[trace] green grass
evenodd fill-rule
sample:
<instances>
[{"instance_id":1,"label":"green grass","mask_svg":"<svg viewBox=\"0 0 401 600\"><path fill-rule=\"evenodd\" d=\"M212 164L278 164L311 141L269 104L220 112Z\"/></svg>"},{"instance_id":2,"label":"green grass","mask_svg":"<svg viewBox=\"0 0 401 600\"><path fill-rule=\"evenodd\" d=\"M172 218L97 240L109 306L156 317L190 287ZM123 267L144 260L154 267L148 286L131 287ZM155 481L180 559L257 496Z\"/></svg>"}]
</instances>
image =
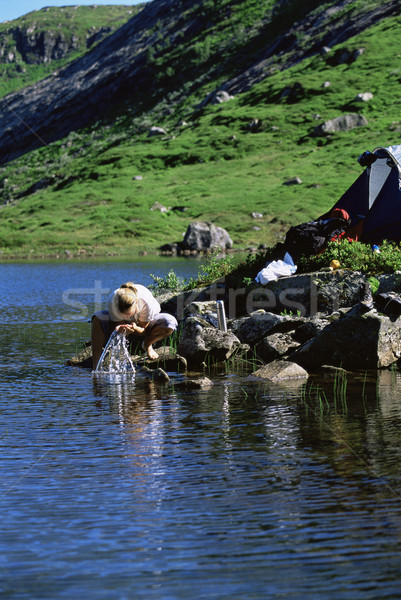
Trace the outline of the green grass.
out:
<instances>
[{"instance_id":1,"label":"green grass","mask_svg":"<svg viewBox=\"0 0 401 600\"><path fill-rule=\"evenodd\" d=\"M66 139L26 155L1 168L0 249L4 257L35 252L74 251L82 247L100 251L119 248L126 251L153 250L165 242L180 241L189 221L208 220L227 229L237 248L275 243L282 240L289 226L317 217L330 208L362 171L355 159L365 150L397 143L401 98L399 58L395 51L401 31L401 17L386 19L338 47L350 49L366 48L355 63L331 66L329 56L317 55L301 62L291 69L276 72L229 102L195 111L197 104L219 82L218 66L227 73L235 67L229 61L228 49L219 63L213 57L230 32L255 29L259 36L260 19L267 19L268 9L263 12L259 2L230 2L234 17L218 20L208 29L200 30L194 44L202 44L191 64L201 65L198 85L189 80L181 85L188 88L181 100L173 100L169 91L171 83L164 82L165 98L140 115L129 110L112 121L105 121L85 131L72 133ZM365 114L369 126L323 138L313 136L314 127L323 121L351 111ZM184 39L182 47L170 48L161 40L152 60L159 60L161 72L165 72L167 59L178 66L195 49ZM293 102L281 97L283 90L296 82L303 83L302 97ZM147 129L152 124L163 126L169 134L164 138L147 138ZM186 212L169 211L164 214L149 209L156 201L168 207L186 206ZM375 96L371 102L357 105L352 102L358 92L371 91ZM18 198L43 178L49 182L48 187ZM202 8L206 21L216 3L204 2ZM262 122L258 132L253 134L248 125L256 118ZM302 185L286 186L285 182L296 175L302 179ZM214 73L213 81L202 80L202 73ZM238 41L235 51L245 47L245 39ZM262 219L252 219L251 212L263 213ZM187 126L179 126L180 119L187 121ZM322 88L324 81L330 81L330 87ZM87 24L82 15L81 24Z\"/></svg>"}]
</instances>

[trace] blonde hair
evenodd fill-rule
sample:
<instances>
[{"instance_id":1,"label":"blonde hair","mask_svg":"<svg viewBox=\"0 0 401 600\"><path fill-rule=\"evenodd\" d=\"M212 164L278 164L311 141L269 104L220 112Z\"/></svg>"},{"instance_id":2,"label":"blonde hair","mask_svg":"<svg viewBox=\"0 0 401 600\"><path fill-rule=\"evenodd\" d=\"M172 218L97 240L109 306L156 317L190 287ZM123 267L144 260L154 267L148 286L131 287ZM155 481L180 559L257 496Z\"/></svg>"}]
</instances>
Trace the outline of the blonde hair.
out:
<instances>
[{"instance_id":1,"label":"blonde hair","mask_svg":"<svg viewBox=\"0 0 401 600\"><path fill-rule=\"evenodd\" d=\"M120 286L116 293L117 295L117 308L121 313L125 313L129 309L136 303L138 294L135 286L133 282L128 282Z\"/></svg>"}]
</instances>

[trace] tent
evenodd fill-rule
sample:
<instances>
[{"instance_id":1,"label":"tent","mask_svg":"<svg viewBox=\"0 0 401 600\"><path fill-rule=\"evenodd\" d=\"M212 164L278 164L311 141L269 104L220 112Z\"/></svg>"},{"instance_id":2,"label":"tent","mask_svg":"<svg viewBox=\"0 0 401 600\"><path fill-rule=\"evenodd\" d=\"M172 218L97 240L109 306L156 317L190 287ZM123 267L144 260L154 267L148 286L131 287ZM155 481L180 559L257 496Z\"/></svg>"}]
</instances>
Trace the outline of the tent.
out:
<instances>
[{"instance_id":1,"label":"tent","mask_svg":"<svg viewBox=\"0 0 401 600\"><path fill-rule=\"evenodd\" d=\"M346 209L351 218L351 229L355 230L360 241L367 243L381 243L384 239L401 242L401 145L386 147L377 147L373 152L365 152L357 159L361 165L366 167L364 171L332 208Z\"/></svg>"}]
</instances>

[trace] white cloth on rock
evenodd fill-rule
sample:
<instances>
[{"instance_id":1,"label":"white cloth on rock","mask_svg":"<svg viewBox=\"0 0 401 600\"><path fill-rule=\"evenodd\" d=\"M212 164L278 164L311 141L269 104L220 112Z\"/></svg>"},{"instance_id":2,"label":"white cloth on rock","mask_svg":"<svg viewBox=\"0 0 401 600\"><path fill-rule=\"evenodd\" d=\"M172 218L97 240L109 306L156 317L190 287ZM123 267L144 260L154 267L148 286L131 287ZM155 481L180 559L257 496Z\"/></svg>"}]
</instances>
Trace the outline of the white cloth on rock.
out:
<instances>
[{"instance_id":1,"label":"white cloth on rock","mask_svg":"<svg viewBox=\"0 0 401 600\"><path fill-rule=\"evenodd\" d=\"M264 285L271 281L275 280L281 277L293 275L296 271L297 267L294 263L291 255L287 252L285 255L283 260L279 260L273 261L267 264L258 274L255 279L260 284Z\"/></svg>"}]
</instances>

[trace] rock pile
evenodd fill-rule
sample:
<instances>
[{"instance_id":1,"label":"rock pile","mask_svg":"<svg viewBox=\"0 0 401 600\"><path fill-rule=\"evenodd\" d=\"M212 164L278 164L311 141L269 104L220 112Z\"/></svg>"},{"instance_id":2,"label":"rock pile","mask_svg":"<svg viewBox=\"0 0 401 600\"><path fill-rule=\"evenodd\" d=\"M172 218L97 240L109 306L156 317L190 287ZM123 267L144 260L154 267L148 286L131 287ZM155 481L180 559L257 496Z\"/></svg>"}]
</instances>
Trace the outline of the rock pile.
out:
<instances>
[{"instance_id":1,"label":"rock pile","mask_svg":"<svg viewBox=\"0 0 401 600\"><path fill-rule=\"evenodd\" d=\"M184 293L160 298L162 309L174 313L180 321L180 335L177 352L169 356L169 368L185 369L187 365L193 371L202 371L206 365L217 365L226 361L256 360L261 366L251 376L272 381L305 378L309 374L328 367L352 371L389 368L401 359L401 306L390 302L386 311L378 302L377 307L359 301L359 291L367 286L363 275L356 272L336 271L313 273L282 278L263 287L252 285L243 290L228 290L221 283ZM215 304L218 299L224 299L227 316L227 331L219 330ZM380 276L381 289L385 296L391 287L400 287L401 275ZM296 296L299 310L282 310L288 300L293 304ZM82 366L87 366L91 350L87 348L82 356ZM79 356L74 358L68 364L80 364ZM393 305L398 311L390 312ZM158 363L157 368L164 367Z\"/></svg>"},{"instance_id":2,"label":"rock pile","mask_svg":"<svg viewBox=\"0 0 401 600\"><path fill-rule=\"evenodd\" d=\"M181 340L178 350L188 361L192 368L200 367L209 360L213 362L223 361L235 356L239 359L252 357L265 364L273 364L281 371L283 361L294 363L312 373L327 365L352 371L387 368L398 362L401 356L401 318L389 311L385 314L375 307L370 308L360 303L360 292L366 284L364 276L357 272L338 270L297 275L282 278L263 286L253 284L242 290L228 290L220 285L200 289L198 298L195 291L163 300L181 321ZM219 299L224 299L228 321L228 333L217 330L215 302ZM381 276L381 289L387 291L392 287L397 287L400 276ZM262 369L258 377L269 371ZM288 370L285 363L282 377Z\"/></svg>"}]
</instances>

